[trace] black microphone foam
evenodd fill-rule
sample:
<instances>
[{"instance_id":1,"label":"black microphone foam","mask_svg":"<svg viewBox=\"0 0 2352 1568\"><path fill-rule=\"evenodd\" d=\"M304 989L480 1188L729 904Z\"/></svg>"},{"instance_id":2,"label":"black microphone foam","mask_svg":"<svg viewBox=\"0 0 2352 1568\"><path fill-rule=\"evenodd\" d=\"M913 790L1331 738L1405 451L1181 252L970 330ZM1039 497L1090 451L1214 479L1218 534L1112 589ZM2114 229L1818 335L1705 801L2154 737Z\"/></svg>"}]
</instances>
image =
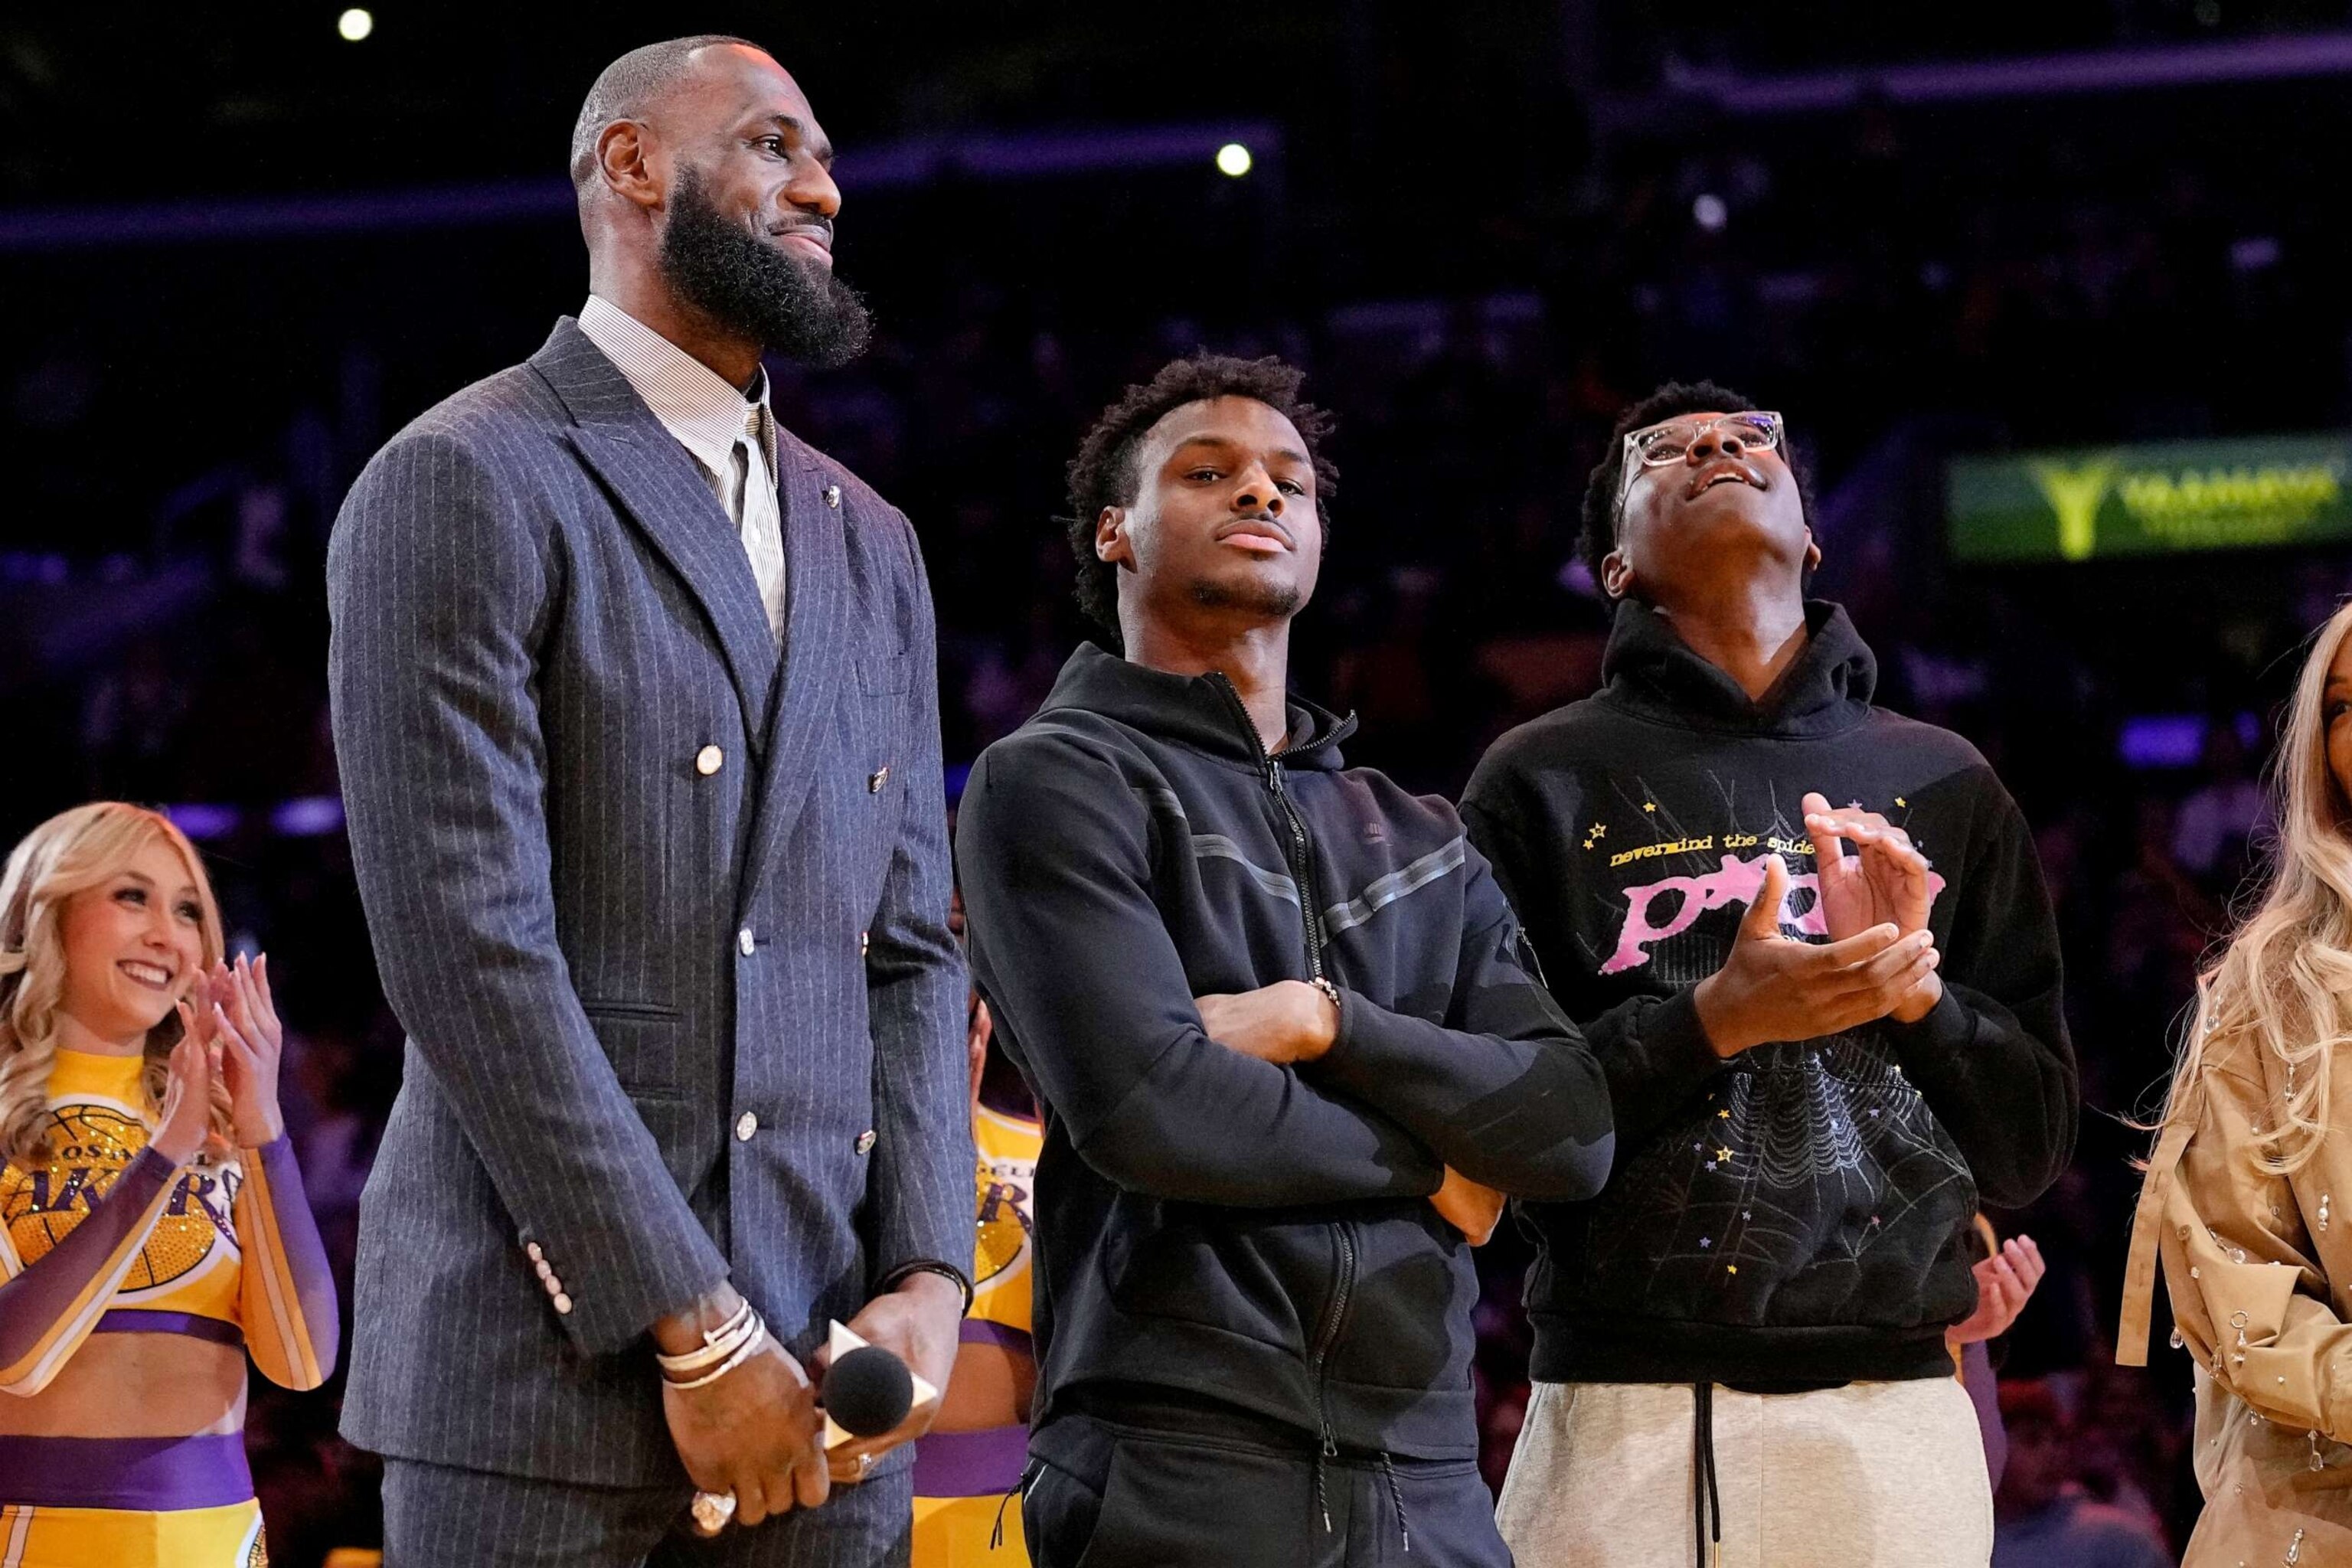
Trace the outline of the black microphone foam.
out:
<instances>
[{"instance_id":1,"label":"black microphone foam","mask_svg":"<svg viewBox=\"0 0 2352 1568\"><path fill-rule=\"evenodd\" d=\"M905 1363L886 1348L871 1345L853 1349L832 1362L824 1379L822 1394L826 1411L835 1424L854 1436L871 1437L888 1432L907 1417L913 1401L913 1379Z\"/></svg>"}]
</instances>

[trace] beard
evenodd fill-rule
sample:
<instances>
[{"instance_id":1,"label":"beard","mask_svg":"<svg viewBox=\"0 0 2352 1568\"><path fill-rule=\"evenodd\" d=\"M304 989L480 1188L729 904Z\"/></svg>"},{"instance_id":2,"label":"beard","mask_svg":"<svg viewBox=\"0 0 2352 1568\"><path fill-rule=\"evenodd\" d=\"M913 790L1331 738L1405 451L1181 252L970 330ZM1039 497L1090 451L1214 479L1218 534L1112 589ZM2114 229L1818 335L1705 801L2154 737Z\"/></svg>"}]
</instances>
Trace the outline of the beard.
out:
<instances>
[{"instance_id":1,"label":"beard","mask_svg":"<svg viewBox=\"0 0 2352 1568\"><path fill-rule=\"evenodd\" d=\"M797 258L730 220L712 203L696 170L689 165L681 172L659 247L660 271L682 301L709 317L722 329L758 342L764 349L823 369L845 364L863 352L871 337L871 318L861 297L822 263Z\"/></svg>"},{"instance_id":2,"label":"beard","mask_svg":"<svg viewBox=\"0 0 2352 1568\"><path fill-rule=\"evenodd\" d=\"M1247 578L1236 583L1203 578L1191 584L1191 595L1195 605L1205 608L1239 610L1272 620L1286 619L1297 613L1305 599L1297 583Z\"/></svg>"}]
</instances>

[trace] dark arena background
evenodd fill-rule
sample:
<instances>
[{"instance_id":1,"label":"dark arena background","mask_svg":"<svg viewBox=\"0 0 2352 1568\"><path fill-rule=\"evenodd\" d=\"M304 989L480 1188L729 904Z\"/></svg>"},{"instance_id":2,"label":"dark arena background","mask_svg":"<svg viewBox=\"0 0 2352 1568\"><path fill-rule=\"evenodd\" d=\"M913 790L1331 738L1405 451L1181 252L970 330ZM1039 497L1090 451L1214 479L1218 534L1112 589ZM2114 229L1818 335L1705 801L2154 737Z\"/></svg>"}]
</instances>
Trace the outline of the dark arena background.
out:
<instances>
[{"instance_id":1,"label":"dark arena background","mask_svg":"<svg viewBox=\"0 0 2352 1568\"><path fill-rule=\"evenodd\" d=\"M1450 797L1503 729L1594 688L1609 616L1574 554L1579 497L1620 407L1667 377L1714 377L1782 412L1816 468L1821 593L1844 601L1880 659L1882 703L1958 731L1986 752L2032 822L2059 913L2085 1109L2073 1172L2032 1210L1990 1216L2039 1240L2051 1271L2005 1343L2002 1378L2042 1385L2068 1434L2054 1477L2131 1514L2177 1552L2198 1510L2188 1457L2190 1369L2159 1310L2151 1370L2118 1371L2111 1355L2144 1108L2168 1065L2193 972L2262 853L2260 773L2303 639L2352 587L2352 210L2330 179L2352 142L2352 8L2328 0L2062 0L1950 8L1834 1L1759 8L1553 0L1289 4L525 7L383 0L373 7L20 5L0 15L0 838L98 795L163 804L206 851L236 944L270 951L289 1028L289 1111L331 1251L348 1270L358 1196L400 1068L350 869L326 718L322 561L329 523L361 463L404 422L457 386L528 355L586 290L564 151L585 86L607 59L653 37L710 28L763 41L799 79L840 150L840 271L870 299L879 337L862 362L819 375L772 363L782 421L856 469L915 520L936 590L949 778L1031 713L1077 639L1060 480L1080 434L1126 382L1196 346L1287 357L1339 419L1330 556L1293 667L1297 689L1364 721L1349 757ZM306 1568L378 1539L373 1462L336 1437L336 1389L296 1396L256 1383L248 1437L277 1563ZM1500 1484L1525 1399L1524 1247L1507 1226L1486 1251L1479 1373L1488 1479Z\"/></svg>"}]
</instances>

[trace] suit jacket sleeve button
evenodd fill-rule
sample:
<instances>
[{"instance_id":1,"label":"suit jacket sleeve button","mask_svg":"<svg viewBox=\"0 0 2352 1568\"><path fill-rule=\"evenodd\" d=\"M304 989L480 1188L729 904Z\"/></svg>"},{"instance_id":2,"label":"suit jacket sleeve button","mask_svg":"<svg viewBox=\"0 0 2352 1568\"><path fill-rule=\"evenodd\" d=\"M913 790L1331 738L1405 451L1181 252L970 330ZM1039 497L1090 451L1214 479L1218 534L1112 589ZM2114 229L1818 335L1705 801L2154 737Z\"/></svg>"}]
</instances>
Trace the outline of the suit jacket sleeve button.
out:
<instances>
[{"instance_id":1,"label":"suit jacket sleeve button","mask_svg":"<svg viewBox=\"0 0 2352 1568\"><path fill-rule=\"evenodd\" d=\"M719 745L713 743L704 745L697 753L694 765L698 774L707 777L715 774L719 772L724 763L724 752Z\"/></svg>"},{"instance_id":2,"label":"suit jacket sleeve button","mask_svg":"<svg viewBox=\"0 0 2352 1568\"><path fill-rule=\"evenodd\" d=\"M870 1152L878 1139L875 1131L869 1129L857 1135L854 1145L856 1153L862 1156Z\"/></svg>"},{"instance_id":3,"label":"suit jacket sleeve button","mask_svg":"<svg viewBox=\"0 0 2352 1568\"><path fill-rule=\"evenodd\" d=\"M537 1242L528 1242L525 1247L526 1256L536 1264L543 1259L542 1248Z\"/></svg>"},{"instance_id":4,"label":"suit jacket sleeve button","mask_svg":"<svg viewBox=\"0 0 2352 1568\"><path fill-rule=\"evenodd\" d=\"M567 1315L572 1310L572 1301L569 1295L559 1291L552 1298L551 1304L555 1311L560 1315Z\"/></svg>"},{"instance_id":5,"label":"suit jacket sleeve button","mask_svg":"<svg viewBox=\"0 0 2352 1568\"><path fill-rule=\"evenodd\" d=\"M738 1141L748 1142L758 1130L758 1120L755 1114L747 1110L738 1119L733 1131Z\"/></svg>"}]
</instances>

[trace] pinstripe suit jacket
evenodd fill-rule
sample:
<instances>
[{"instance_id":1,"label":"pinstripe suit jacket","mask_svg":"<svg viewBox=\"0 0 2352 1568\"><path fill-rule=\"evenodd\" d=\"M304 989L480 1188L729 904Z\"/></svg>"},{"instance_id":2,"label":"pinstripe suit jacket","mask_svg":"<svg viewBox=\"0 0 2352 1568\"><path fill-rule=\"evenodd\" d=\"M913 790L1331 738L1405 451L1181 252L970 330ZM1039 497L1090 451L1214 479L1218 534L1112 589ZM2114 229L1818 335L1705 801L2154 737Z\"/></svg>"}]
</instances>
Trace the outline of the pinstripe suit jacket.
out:
<instances>
[{"instance_id":1,"label":"pinstripe suit jacket","mask_svg":"<svg viewBox=\"0 0 2352 1568\"><path fill-rule=\"evenodd\" d=\"M742 546L697 466L569 317L531 360L460 392L399 433L364 469L339 515L329 553L331 715L355 865L384 990L408 1035L404 1080L362 1202L346 1435L386 1455L589 1484L653 1484L682 1479L662 1418L646 1328L729 1275L797 1354L864 1303L881 1274L919 1257L969 1265L973 1170L962 1040L964 976L950 933L931 605L912 530L901 515L824 456L784 436L778 468L792 586L784 652L778 655Z\"/></svg>"}]
</instances>

